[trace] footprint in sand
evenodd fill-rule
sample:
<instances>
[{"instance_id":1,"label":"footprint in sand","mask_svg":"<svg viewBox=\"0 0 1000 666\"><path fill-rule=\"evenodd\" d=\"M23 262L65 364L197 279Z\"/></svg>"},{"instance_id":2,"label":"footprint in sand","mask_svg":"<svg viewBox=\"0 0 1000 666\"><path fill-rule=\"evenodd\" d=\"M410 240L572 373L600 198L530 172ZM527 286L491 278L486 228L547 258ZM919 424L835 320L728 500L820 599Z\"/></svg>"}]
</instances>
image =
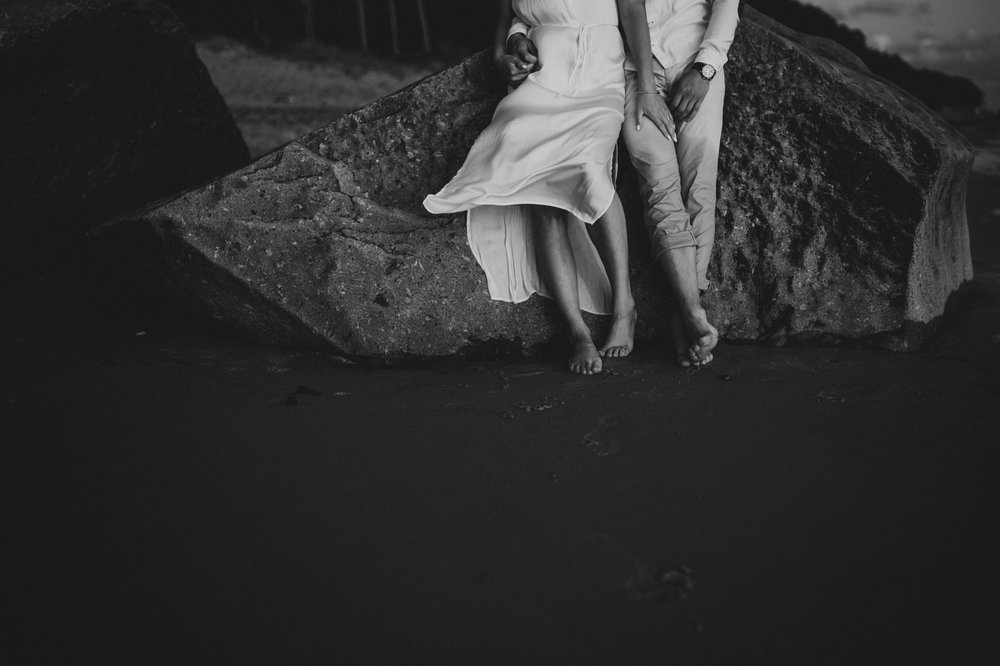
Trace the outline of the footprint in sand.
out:
<instances>
[{"instance_id":1,"label":"footprint in sand","mask_svg":"<svg viewBox=\"0 0 1000 666\"><path fill-rule=\"evenodd\" d=\"M304 385L299 385L298 387L282 396L271 400L271 404L279 404L287 407L299 405L299 396L309 396L314 397L321 396L323 393Z\"/></svg>"},{"instance_id":2,"label":"footprint in sand","mask_svg":"<svg viewBox=\"0 0 1000 666\"><path fill-rule=\"evenodd\" d=\"M617 564L631 569L631 573L626 580L624 587L631 597L637 601L665 604L679 602L687 599L694 586L691 567L664 568L646 558L638 557L625 549L608 535L593 535L591 539L591 545L595 550L611 557Z\"/></svg>"},{"instance_id":3,"label":"footprint in sand","mask_svg":"<svg viewBox=\"0 0 1000 666\"><path fill-rule=\"evenodd\" d=\"M621 418L612 414L601 417L596 428L585 434L583 440L584 446L597 457L608 457L618 454L623 448L623 436L621 432Z\"/></svg>"},{"instance_id":4,"label":"footprint in sand","mask_svg":"<svg viewBox=\"0 0 1000 666\"><path fill-rule=\"evenodd\" d=\"M625 587L632 597L639 601L648 601L661 604L672 603L687 599L690 592L694 585L691 568L683 567L672 569L663 569L647 562L637 562L635 570L626 582Z\"/></svg>"}]
</instances>

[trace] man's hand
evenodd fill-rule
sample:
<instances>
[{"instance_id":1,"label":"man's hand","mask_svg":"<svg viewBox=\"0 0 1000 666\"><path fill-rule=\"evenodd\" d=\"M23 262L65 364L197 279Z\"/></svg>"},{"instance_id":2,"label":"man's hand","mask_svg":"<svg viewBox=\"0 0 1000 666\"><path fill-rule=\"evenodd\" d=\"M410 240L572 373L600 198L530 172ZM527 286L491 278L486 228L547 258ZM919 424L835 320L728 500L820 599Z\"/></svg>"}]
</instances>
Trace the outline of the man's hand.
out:
<instances>
[{"instance_id":1,"label":"man's hand","mask_svg":"<svg viewBox=\"0 0 1000 666\"><path fill-rule=\"evenodd\" d=\"M495 60L495 64L497 68L511 86L516 87L532 72L540 70L542 66L537 54L537 50L533 41L523 34L517 33L509 38L507 45L507 52Z\"/></svg>"},{"instance_id":2,"label":"man's hand","mask_svg":"<svg viewBox=\"0 0 1000 666\"><path fill-rule=\"evenodd\" d=\"M669 105L673 112L673 116L678 126L693 119L697 113L709 89L710 81L706 80L695 70L689 69L676 81L671 94Z\"/></svg>"},{"instance_id":3,"label":"man's hand","mask_svg":"<svg viewBox=\"0 0 1000 666\"><path fill-rule=\"evenodd\" d=\"M657 93L648 93L638 92L636 102L636 114L635 121L637 130L641 130L643 117L647 117L663 135L675 142L677 141L674 119L663 98Z\"/></svg>"}]
</instances>

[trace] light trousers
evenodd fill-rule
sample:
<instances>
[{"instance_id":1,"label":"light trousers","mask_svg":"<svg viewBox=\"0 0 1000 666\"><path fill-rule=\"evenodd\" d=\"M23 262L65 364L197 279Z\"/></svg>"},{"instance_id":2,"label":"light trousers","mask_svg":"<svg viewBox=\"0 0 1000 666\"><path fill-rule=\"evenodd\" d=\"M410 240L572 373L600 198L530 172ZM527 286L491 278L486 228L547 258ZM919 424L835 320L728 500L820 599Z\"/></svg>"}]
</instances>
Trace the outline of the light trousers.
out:
<instances>
[{"instance_id":1,"label":"light trousers","mask_svg":"<svg viewBox=\"0 0 1000 666\"><path fill-rule=\"evenodd\" d=\"M714 243L718 162L725 88L724 75L721 68L710 83L708 91L696 116L682 125L676 144L660 132L648 119L644 118L641 130L636 131L635 120L638 85L636 72L626 71L626 112L623 135L631 160L639 176L640 190L645 201L645 224L651 239L656 261L667 251L694 246L699 289L708 289L707 270ZM693 58L664 69L653 59L657 90L668 100L674 81L695 62Z\"/></svg>"}]
</instances>

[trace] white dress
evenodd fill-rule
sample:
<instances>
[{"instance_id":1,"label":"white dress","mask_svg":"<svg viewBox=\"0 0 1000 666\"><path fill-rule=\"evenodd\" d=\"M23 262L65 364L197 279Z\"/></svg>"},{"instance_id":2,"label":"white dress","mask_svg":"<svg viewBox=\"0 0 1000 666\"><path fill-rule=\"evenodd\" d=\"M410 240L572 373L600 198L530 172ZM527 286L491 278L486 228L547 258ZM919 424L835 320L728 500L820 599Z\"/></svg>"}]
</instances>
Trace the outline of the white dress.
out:
<instances>
[{"instance_id":1,"label":"white dress","mask_svg":"<svg viewBox=\"0 0 1000 666\"><path fill-rule=\"evenodd\" d=\"M425 197L424 207L437 214L466 210L469 247L486 274L491 298L513 302L526 301L533 293L548 294L536 268L530 204L560 208L570 213L569 230L577 268L581 309L598 314L611 313L611 291L606 271L584 225L593 223L607 211L615 193L613 177L614 152L623 119L624 97L624 48L618 28L616 0L512 0L515 15L531 27L528 36L535 42L542 67L498 104L490 125L480 134L455 177L436 194Z\"/></svg>"}]
</instances>

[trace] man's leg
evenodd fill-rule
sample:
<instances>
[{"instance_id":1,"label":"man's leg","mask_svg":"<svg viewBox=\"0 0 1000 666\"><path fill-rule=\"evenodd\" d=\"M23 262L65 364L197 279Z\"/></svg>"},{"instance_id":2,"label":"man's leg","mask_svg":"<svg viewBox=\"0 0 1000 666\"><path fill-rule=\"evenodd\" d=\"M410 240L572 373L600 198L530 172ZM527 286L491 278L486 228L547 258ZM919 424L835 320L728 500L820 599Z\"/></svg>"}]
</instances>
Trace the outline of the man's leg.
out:
<instances>
[{"instance_id":1,"label":"man's leg","mask_svg":"<svg viewBox=\"0 0 1000 666\"><path fill-rule=\"evenodd\" d=\"M714 245L718 159L722 128L722 117L725 88L724 73L720 70L714 78L696 116L683 125L678 134L677 151L683 200L690 216L695 245L693 259L699 293L708 288L707 272ZM692 356L698 365L712 361L712 352L718 341L718 332L709 322L699 302L700 313L692 312L687 325L697 338L692 349Z\"/></svg>"},{"instance_id":2,"label":"man's leg","mask_svg":"<svg viewBox=\"0 0 1000 666\"><path fill-rule=\"evenodd\" d=\"M645 219L656 259L663 269L678 305L673 334L678 363L684 367L707 362L717 339L717 332L708 322L701 304L696 258L696 239L688 210L684 205L676 145L649 122L644 122L640 131L630 122L624 122L623 135L633 164L639 175L639 183L646 205ZM626 119L634 118L637 87L635 73L628 73L626 80ZM667 89L668 82L657 67L657 85Z\"/></svg>"},{"instance_id":3,"label":"man's leg","mask_svg":"<svg viewBox=\"0 0 1000 666\"><path fill-rule=\"evenodd\" d=\"M696 247L695 256L699 289L703 290L708 288L707 271L714 244L719 150L721 137L725 83L723 70L719 70L711 82L707 93L698 112L693 119L683 124L678 135L677 152L683 201L689 214Z\"/></svg>"}]
</instances>

